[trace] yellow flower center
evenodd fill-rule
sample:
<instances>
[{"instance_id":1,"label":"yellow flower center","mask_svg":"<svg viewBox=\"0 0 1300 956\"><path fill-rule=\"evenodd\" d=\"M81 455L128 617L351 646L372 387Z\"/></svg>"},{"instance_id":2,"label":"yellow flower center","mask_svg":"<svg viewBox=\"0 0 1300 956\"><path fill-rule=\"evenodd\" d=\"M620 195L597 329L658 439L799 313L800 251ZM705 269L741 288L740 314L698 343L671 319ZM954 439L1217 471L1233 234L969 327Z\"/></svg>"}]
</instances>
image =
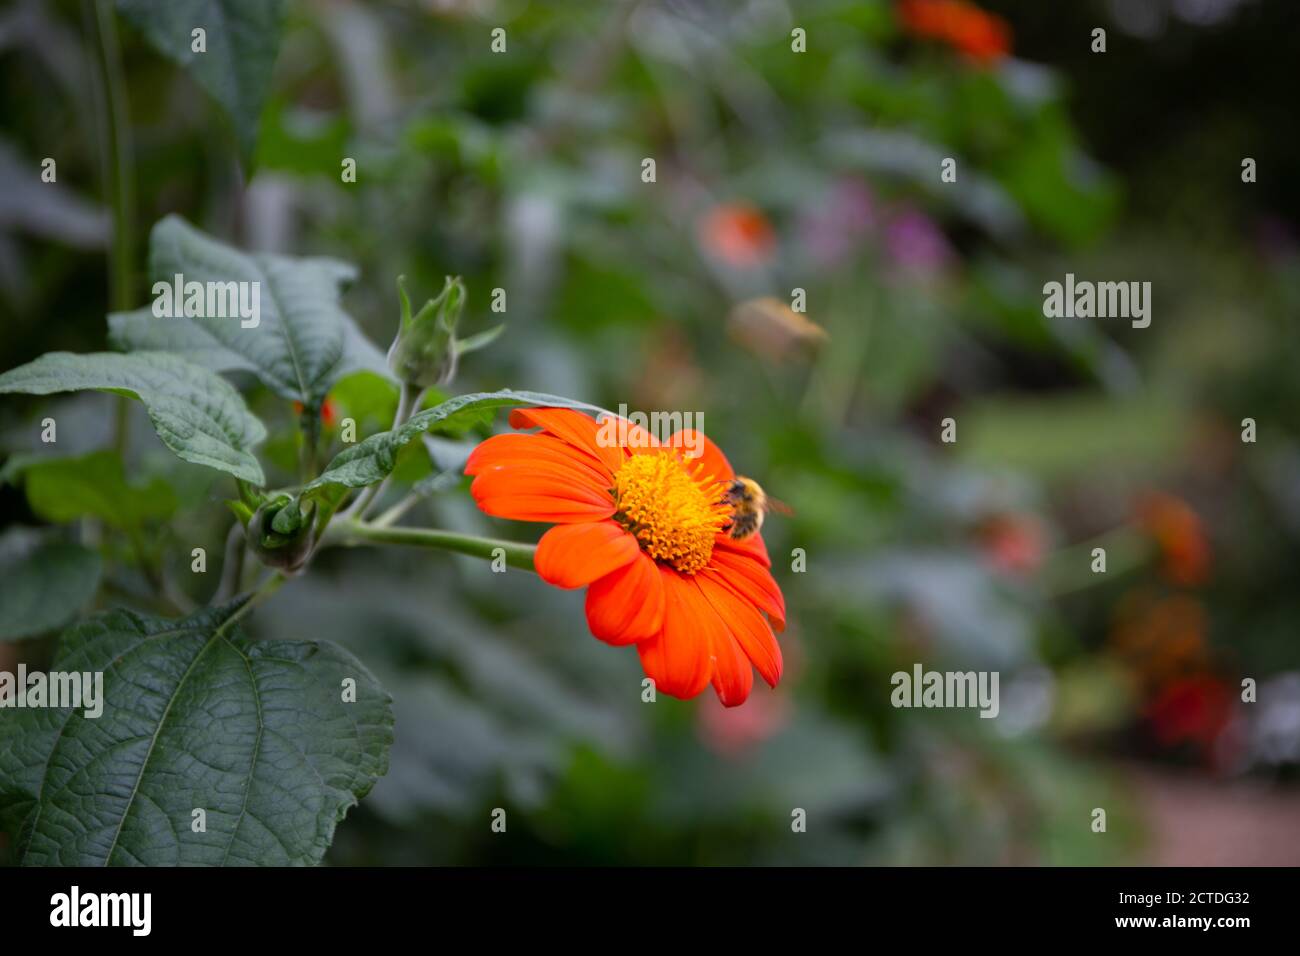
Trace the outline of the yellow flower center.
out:
<instances>
[{"instance_id":1,"label":"yellow flower center","mask_svg":"<svg viewBox=\"0 0 1300 956\"><path fill-rule=\"evenodd\" d=\"M711 476L701 476L702 464L697 463L692 470L678 454L665 452L632 455L615 474L616 519L636 537L643 551L656 560L666 562L680 572L693 574L707 565L712 553L714 537L729 520L731 509L722 501L721 486Z\"/></svg>"}]
</instances>

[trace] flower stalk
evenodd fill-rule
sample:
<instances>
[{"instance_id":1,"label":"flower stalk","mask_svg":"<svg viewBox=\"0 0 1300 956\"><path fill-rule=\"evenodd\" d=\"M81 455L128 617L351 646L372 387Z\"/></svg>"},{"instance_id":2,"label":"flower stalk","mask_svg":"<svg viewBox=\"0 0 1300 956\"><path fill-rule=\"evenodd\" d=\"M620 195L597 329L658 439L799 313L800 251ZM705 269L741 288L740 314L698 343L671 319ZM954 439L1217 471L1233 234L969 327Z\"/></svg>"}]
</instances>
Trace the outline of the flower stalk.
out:
<instances>
[{"instance_id":1,"label":"flower stalk","mask_svg":"<svg viewBox=\"0 0 1300 956\"><path fill-rule=\"evenodd\" d=\"M364 544L393 544L429 548L478 557L489 560L504 557L507 565L524 570L534 571L534 556L537 546L518 542L487 538L439 529L400 527L387 527L348 518L331 524L322 543L328 545L354 546Z\"/></svg>"}]
</instances>

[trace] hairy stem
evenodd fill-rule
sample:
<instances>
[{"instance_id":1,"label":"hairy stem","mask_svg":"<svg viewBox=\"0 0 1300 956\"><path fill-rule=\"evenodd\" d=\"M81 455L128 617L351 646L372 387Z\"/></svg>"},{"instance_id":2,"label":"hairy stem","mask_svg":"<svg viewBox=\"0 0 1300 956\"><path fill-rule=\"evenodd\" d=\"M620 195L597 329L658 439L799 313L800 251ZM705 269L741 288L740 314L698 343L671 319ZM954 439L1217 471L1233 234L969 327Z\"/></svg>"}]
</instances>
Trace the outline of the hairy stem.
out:
<instances>
[{"instance_id":1,"label":"hairy stem","mask_svg":"<svg viewBox=\"0 0 1300 956\"><path fill-rule=\"evenodd\" d=\"M391 430L395 430L405 424L419 404L425 390L404 382L401 387L398 404ZM379 497L386 488L392 476L386 476L383 480L364 489L350 507L344 512L343 517L360 519L364 517L367 510Z\"/></svg>"},{"instance_id":2,"label":"hairy stem","mask_svg":"<svg viewBox=\"0 0 1300 956\"><path fill-rule=\"evenodd\" d=\"M242 523L236 519L227 536L222 567L222 574L219 586L211 603L220 603L232 598L237 590L242 574L246 542L244 529Z\"/></svg>"},{"instance_id":3,"label":"hairy stem","mask_svg":"<svg viewBox=\"0 0 1300 956\"><path fill-rule=\"evenodd\" d=\"M323 543L350 546L362 544L394 544L438 549L491 560L503 555L507 565L525 570L534 571L535 546L511 541L483 538L471 535L437 529L380 526L355 520L342 520L330 526Z\"/></svg>"}]
</instances>

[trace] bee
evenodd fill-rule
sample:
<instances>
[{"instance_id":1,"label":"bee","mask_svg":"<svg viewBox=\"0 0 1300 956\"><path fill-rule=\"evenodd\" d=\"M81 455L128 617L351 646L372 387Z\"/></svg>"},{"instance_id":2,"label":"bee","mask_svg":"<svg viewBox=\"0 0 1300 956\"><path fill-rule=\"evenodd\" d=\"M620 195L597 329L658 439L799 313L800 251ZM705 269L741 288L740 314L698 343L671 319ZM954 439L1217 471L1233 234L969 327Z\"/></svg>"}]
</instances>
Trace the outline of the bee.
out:
<instances>
[{"instance_id":1,"label":"bee","mask_svg":"<svg viewBox=\"0 0 1300 956\"><path fill-rule=\"evenodd\" d=\"M728 486L722 501L733 509L733 517L727 532L733 540L744 540L758 533L762 527L765 515L770 511L786 514L793 513L788 506L767 494L759 484L752 479L737 475Z\"/></svg>"}]
</instances>

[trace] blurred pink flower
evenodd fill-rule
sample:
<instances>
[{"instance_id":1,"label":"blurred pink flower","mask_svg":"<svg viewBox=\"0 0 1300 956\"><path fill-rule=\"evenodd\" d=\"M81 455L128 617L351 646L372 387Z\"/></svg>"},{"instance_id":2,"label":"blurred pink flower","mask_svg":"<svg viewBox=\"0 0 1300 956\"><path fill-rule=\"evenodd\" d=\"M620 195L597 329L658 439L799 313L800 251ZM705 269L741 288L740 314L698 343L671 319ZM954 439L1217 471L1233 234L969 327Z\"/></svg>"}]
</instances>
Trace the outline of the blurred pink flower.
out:
<instances>
[{"instance_id":1,"label":"blurred pink flower","mask_svg":"<svg viewBox=\"0 0 1300 956\"><path fill-rule=\"evenodd\" d=\"M735 758L777 733L788 724L792 707L787 695L756 687L745 707L727 708L710 695L697 709L698 733L706 746L723 756Z\"/></svg>"},{"instance_id":2,"label":"blurred pink flower","mask_svg":"<svg viewBox=\"0 0 1300 956\"><path fill-rule=\"evenodd\" d=\"M799 227L803 245L817 265L824 268L832 268L842 264L865 237L875 229L877 222L875 198L866 182L857 178L846 177L839 180L826 192L824 197L802 221Z\"/></svg>"},{"instance_id":3,"label":"blurred pink flower","mask_svg":"<svg viewBox=\"0 0 1300 956\"><path fill-rule=\"evenodd\" d=\"M931 218L918 210L908 208L891 217L885 227L885 245L888 256L904 272L930 275L941 271L949 266L955 257L954 251L942 231Z\"/></svg>"},{"instance_id":4,"label":"blurred pink flower","mask_svg":"<svg viewBox=\"0 0 1300 956\"><path fill-rule=\"evenodd\" d=\"M980 530L980 544L986 560L997 570L1010 575L1030 575L1038 570L1046 556L1047 532L1042 522L1035 515L1024 513L1009 513L995 516L984 523Z\"/></svg>"}]
</instances>

